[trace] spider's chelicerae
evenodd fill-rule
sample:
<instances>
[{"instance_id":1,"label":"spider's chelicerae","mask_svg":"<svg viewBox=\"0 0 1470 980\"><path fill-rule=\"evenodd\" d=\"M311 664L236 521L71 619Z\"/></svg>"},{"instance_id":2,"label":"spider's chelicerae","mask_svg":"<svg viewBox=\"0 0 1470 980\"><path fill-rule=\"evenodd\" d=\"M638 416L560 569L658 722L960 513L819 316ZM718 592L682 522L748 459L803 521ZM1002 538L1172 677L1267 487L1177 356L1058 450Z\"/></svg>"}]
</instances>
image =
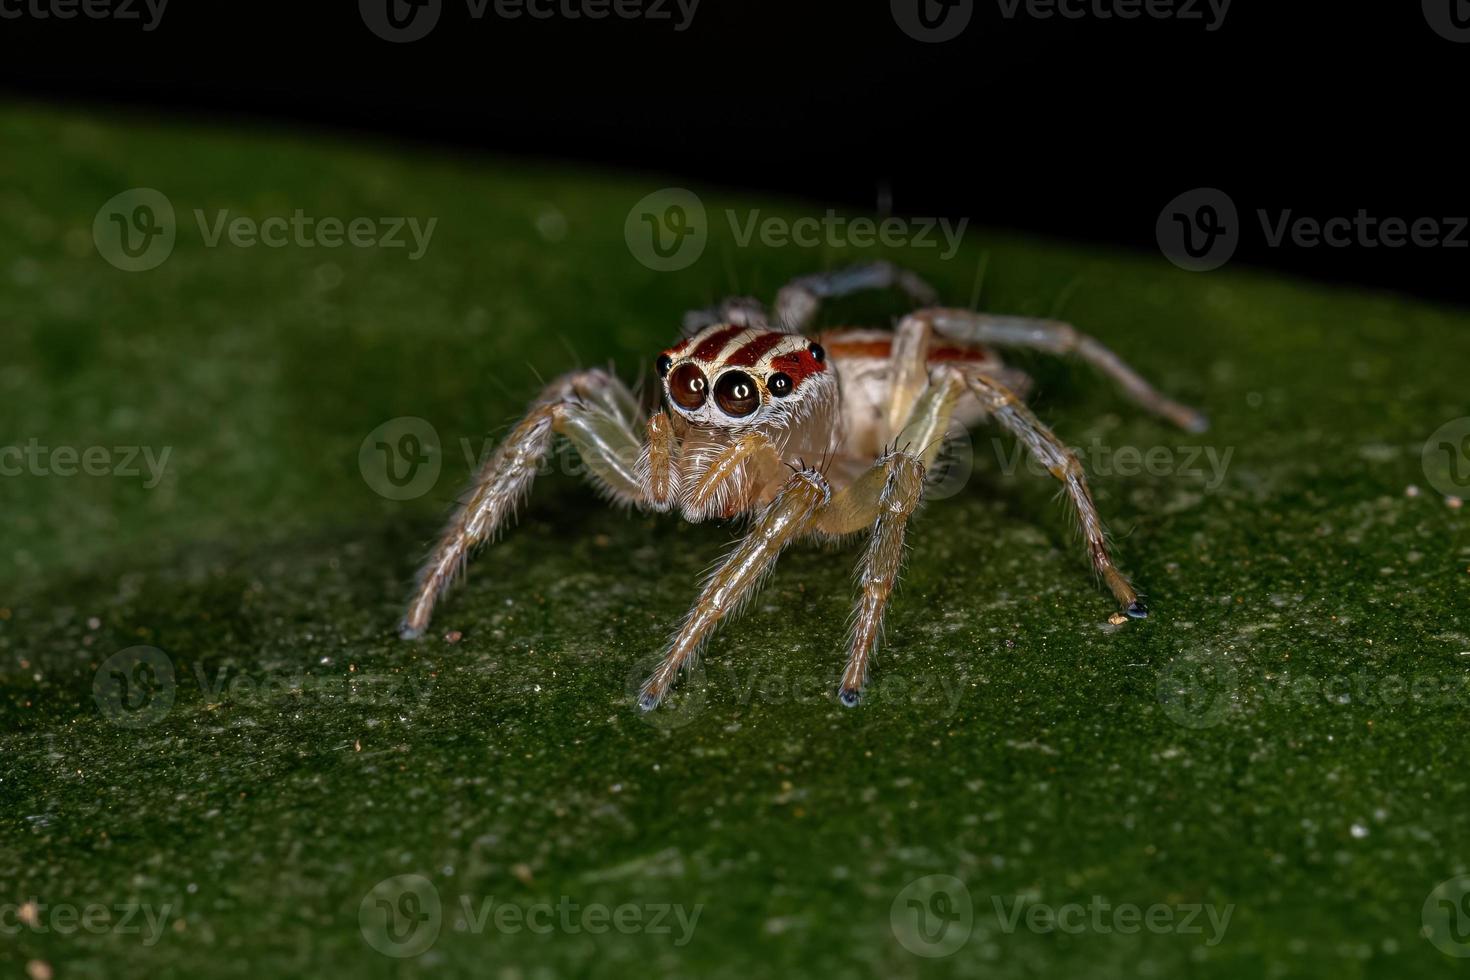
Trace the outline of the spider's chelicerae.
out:
<instances>
[{"instance_id":1,"label":"spider's chelicerae","mask_svg":"<svg viewBox=\"0 0 1470 980\"><path fill-rule=\"evenodd\" d=\"M951 419L968 426L988 417L1012 432L1060 483L1077 514L1091 563L1131 618L1148 615L1137 592L1115 564L1080 462L1022 401L1031 384L1025 373L1002 364L995 347L1021 347L1078 356L1115 380L1136 403L1194 433L1207 428L1203 415L1162 395L1110 350L1065 323L936 306L934 290L913 274L881 262L798 278L779 291L772 314L751 299L731 299L713 309L686 314L683 339L656 358L664 405L647 417L628 388L605 370L578 371L553 381L484 466L424 566L399 634L415 639L427 628L435 602L454 581L474 547L496 535L526 495L535 473L558 433L572 442L596 485L612 500L658 511L676 510L688 521L746 517L749 529L709 577L638 697L643 710L655 708L718 625L750 599L787 545L803 537L840 539L863 534L867 544L858 566L858 594L838 696L845 706L858 704L902 561L907 523L925 495L926 473L934 464ZM839 329L808 336L821 300L865 289L899 287L920 306L891 330Z\"/></svg>"}]
</instances>

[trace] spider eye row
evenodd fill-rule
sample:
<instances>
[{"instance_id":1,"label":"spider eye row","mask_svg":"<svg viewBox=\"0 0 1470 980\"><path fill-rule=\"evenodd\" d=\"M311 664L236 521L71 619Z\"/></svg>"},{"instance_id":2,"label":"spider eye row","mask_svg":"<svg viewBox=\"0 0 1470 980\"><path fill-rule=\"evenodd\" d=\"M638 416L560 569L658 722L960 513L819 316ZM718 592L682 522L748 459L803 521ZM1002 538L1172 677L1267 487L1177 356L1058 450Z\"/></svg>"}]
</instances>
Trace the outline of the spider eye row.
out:
<instances>
[{"instance_id":1,"label":"spider eye row","mask_svg":"<svg viewBox=\"0 0 1470 980\"><path fill-rule=\"evenodd\" d=\"M660 376L667 379L668 393L675 403L689 411L697 410L705 404L709 396L709 383L702 370L693 362L686 362L672 369L672 359L665 353L656 360L656 367ZM744 371L726 371L713 386L716 403L723 412L732 417L742 417L752 414L760 405L760 391L754 379ZM767 389L776 398L786 398L794 389L793 379L785 372L774 372L767 380Z\"/></svg>"}]
</instances>

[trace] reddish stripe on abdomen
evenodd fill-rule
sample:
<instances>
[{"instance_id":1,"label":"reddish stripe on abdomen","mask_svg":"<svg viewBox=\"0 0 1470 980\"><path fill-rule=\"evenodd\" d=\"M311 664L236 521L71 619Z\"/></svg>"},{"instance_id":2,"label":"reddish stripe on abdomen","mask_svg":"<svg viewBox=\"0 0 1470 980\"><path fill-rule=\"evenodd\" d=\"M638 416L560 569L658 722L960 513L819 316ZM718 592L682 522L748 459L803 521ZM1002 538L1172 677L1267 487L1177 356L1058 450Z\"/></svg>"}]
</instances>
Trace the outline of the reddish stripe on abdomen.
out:
<instances>
[{"instance_id":1,"label":"reddish stripe on abdomen","mask_svg":"<svg viewBox=\"0 0 1470 980\"><path fill-rule=\"evenodd\" d=\"M980 362L988 359L988 352L982 348L955 347L951 346L931 349L927 356L927 362L931 363L947 361L965 361Z\"/></svg>"},{"instance_id":2,"label":"reddish stripe on abdomen","mask_svg":"<svg viewBox=\"0 0 1470 980\"><path fill-rule=\"evenodd\" d=\"M887 359L891 354L891 342L887 340L869 340L867 341L842 341L827 343L826 348L831 355L838 358L866 358ZM980 362L987 360L989 355L985 349L976 347L943 346L930 349L927 356L927 363L958 361Z\"/></svg>"},{"instance_id":3,"label":"reddish stripe on abdomen","mask_svg":"<svg viewBox=\"0 0 1470 980\"><path fill-rule=\"evenodd\" d=\"M824 341L825 348L831 356L839 358L874 358L885 359L889 357L891 352L891 342L887 339L867 341Z\"/></svg>"}]
</instances>

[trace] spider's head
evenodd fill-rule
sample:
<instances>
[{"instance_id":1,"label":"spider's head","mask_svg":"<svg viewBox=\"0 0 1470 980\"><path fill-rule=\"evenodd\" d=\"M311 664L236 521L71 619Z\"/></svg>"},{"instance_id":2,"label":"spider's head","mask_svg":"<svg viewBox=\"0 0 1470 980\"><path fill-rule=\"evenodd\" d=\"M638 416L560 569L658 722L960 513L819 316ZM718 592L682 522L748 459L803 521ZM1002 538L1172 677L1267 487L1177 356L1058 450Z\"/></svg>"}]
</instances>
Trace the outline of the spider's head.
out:
<instances>
[{"instance_id":1,"label":"spider's head","mask_svg":"<svg viewBox=\"0 0 1470 980\"><path fill-rule=\"evenodd\" d=\"M821 345L801 335L739 325L717 324L705 328L659 356L656 365L668 406L690 424L705 428L740 429L755 427L789 427L830 402L836 392L836 381Z\"/></svg>"}]
</instances>

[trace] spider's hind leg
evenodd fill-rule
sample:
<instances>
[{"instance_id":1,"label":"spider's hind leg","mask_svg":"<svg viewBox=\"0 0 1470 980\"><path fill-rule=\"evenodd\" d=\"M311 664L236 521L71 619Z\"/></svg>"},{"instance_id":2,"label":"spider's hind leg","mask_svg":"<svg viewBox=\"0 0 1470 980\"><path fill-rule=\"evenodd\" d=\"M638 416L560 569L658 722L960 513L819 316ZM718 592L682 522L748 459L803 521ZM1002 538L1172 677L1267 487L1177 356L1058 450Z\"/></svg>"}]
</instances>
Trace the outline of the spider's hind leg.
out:
<instances>
[{"instance_id":1,"label":"spider's hind leg","mask_svg":"<svg viewBox=\"0 0 1470 980\"><path fill-rule=\"evenodd\" d=\"M1093 568L1102 577L1129 617L1146 618L1147 610L1133 586L1117 566L1111 554L1104 525L1095 504L1080 460L1026 405L1019 397L986 372L971 370L963 372L965 383L982 404L988 416L1015 435L1061 484L1077 515Z\"/></svg>"},{"instance_id":2,"label":"spider's hind leg","mask_svg":"<svg viewBox=\"0 0 1470 980\"><path fill-rule=\"evenodd\" d=\"M1060 355L1074 354L1117 383L1135 403L1192 434L1208 430L1208 420L1202 413L1161 393L1113 351L1094 338L1063 322L1045 319L985 314L955 308L934 308L917 311L910 317L928 322L937 333L965 342L1005 347L1034 349Z\"/></svg>"},{"instance_id":3,"label":"spider's hind leg","mask_svg":"<svg viewBox=\"0 0 1470 980\"><path fill-rule=\"evenodd\" d=\"M692 336L704 328L718 324L727 324L763 329L769 328L768 316L763 304L751 297L730 297L711 307L686 312L682 321L682 331L685 336Z\"/></svg>"},{"instance_id":4,"label":"spider's hind leg","mask_svg":"<svg viewBox=\"0 0 1470 980\"><path fill-rule=\"evenodd\" d=\"M799 333L806 332L813 322L823 299L837 298L867 289L899 288L917 304L931 305L937 302L937 294L930 285L913 272L900 268L885 260L872 262L800 277L791 281L778 292L775 307L775 321L782 329Z\"/></svg>"}]
</instances>

